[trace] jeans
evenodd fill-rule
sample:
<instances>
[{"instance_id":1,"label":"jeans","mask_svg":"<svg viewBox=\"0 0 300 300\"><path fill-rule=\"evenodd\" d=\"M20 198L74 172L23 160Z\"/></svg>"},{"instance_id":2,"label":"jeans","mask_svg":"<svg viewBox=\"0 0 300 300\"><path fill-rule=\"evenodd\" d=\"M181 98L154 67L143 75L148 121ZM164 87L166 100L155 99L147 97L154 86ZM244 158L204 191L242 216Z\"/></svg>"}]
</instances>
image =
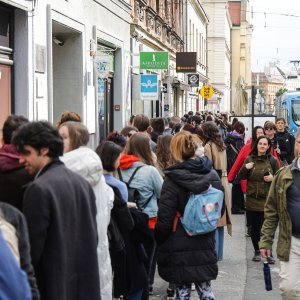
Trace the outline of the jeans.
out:
<instances>
[{"instance_id":1,"label":"jeans","mask_svg":"<svg viewBox=\"0 0 300 300\"><path fill-rule=\"evenodd\" d=\"M223 260L223 256L224 240L224 227L218 227L215 231L215 248L217 255L218 260Z\"/></svg>"},{"instance_id":2,"label":"jeans","mask_svg":"<svg viewBox=\"0 0 300 300\"><path fill-rule=\"evenodd\" d=\"M143 292L143 289L142 289L140 290L139 290L131 294L124 298L127 300L141 300Z\"/></svg>"},{"instance_id":3,"label":"jeans","mask_svg":"<svg viewBox=\"0 0 300 300\"><path fill-rule=\"evenodd\" d=\"M207 282L195 283L195 287L200 300L215 300L215 298L211 288L211 282L209 281L205 281ZM191 284L176 284L176 299L179 300L190 300L191 298Z\"/></svg>"}]
</instances>

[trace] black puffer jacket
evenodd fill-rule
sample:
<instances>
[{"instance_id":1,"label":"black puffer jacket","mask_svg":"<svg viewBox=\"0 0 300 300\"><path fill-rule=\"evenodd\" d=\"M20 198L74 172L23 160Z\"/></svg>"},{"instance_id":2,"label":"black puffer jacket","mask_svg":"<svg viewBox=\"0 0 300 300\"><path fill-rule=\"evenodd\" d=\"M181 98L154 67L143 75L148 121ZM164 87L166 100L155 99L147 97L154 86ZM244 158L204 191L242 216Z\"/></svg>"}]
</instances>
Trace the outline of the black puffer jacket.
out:
<instances>
[{"instance_id":1,"label":"black puffer jacket","mask_svg":"<svg viewBox=\"0 0 300 300\"><path fill-rule=\"evenodd\" d=\"M155 234L158 245L158 259L157 259L159 275L166 281L174 283L183 283L200 282L215 279L218 273L217 260L215 249L214 232L203 235L189 237L179 222L176 231L173 233L172 229L176 211L183 215L185 206L190 192L197 194L202 192L208 189L210 185L218 189L223 190L219 177L213 168L211 162L206 156L196 160L189 160L166 169L165 173L166 177L162 189L158 213L158 220L155 231Z\"/></svg>"}]
</instances>

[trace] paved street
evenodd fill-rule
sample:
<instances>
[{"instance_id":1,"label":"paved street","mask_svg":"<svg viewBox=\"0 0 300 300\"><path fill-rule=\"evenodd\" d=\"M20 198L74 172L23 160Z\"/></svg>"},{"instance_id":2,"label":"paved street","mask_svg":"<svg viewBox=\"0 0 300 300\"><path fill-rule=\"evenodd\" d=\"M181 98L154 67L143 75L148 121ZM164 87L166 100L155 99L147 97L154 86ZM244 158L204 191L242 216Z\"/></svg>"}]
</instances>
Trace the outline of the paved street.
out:
<instances>
[{"instance_id":1,"label":"paved street","mask_svg":"<svg viewBox=\"0 0 300 300\"><path fill-rule=\"evenodd\" d=\"M245 237L245 223L244 216L238 215L233 215L233 236L225 235L224 260L219 263L219 274L217 280L212 283L213 287L213 290L217 300L277 300L281 299L278 288L278 281L279 263L276 259L276 264L271 267L273 290L268 292L264 289L263 268L263 263L256 263L251 261L253 254L253 249L251 239ZM161 279L156 275L154 286L154 296L151 297L151 300L161 299L165 299L165 292L167 288L167 283ZM194 291L191 299L198 299L196 291Z\"/></svg>"}]
</instances>

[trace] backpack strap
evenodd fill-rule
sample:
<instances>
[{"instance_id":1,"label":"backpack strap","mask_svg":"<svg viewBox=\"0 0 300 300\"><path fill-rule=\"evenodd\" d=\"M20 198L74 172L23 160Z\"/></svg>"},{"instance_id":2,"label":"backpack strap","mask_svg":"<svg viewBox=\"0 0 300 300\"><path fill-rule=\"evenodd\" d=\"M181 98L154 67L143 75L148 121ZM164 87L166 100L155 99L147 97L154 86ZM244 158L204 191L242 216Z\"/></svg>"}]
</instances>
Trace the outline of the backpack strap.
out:
<instances>
[{"instance_id":1,"label":"backpack strap","mask_svg":"<svg viewBox=\"0 0 300 300\"><path fill-rule=\"evenodd\" d=\"M238 155L239 153L237 149L230 143L230 146L234 152Z\"/></svg>"},{"instance_id":2,"label":"backpack strap","mask_svg":"<svg viewBox=\"0 0 300 300\"><path fill-rule=\"evenodd\" d=\"M126 182L123 180L122 173L119 167L117 170L118 172L119 179L123 182L129 187L130 187L130 184L134 177L136 173L140 168L144 166L145 165L141 165L141 166L136 167L128 181L129 182Z\"/></svg>"},{"instance_id":3,"label":"backpack strap","mask_svg":"<svg viewBox=\"0 0 300 300\"><path fill-rule=\"evenodd\" d=\"M119 179L127 185L127 188L130 188L130 184L134 178L134 177L139 169L145 166L146 165L141 165L136 167L128 181L129 182L125 182L123 179L121 172L121 171L118 167L118 171ZM137 202L136 204L139 210L141 210L141 211L145 209L151 200L154 193L154 191L152 194L147 200L144 204L143 206L139 206L139 205Z\"/></svg>"},{"instance_id":4,"label":"backpack strap","mask_svg":"<svg viewBox=\"0 0 300 300\"><path fill-rule=\"evenodd\" d=\"M276 158L274 156L270 156L269 159L269 161L271 165L273 171L273 175L277 172L275 171L276 169Z\"/></svg>"},{"instance_id":5,"label":"backpack strap","mask_svg":"<svg viewBox=\"0 0 300 300\"><path fill-rule=\"evenodd\" d=\"M129 179L127 183L128 187L130 187L130 183L131 183L134 177L138 170L144 166L145 165L141 165L141 166L136 167L134 171Z\"/></svg>"}]
</instances>

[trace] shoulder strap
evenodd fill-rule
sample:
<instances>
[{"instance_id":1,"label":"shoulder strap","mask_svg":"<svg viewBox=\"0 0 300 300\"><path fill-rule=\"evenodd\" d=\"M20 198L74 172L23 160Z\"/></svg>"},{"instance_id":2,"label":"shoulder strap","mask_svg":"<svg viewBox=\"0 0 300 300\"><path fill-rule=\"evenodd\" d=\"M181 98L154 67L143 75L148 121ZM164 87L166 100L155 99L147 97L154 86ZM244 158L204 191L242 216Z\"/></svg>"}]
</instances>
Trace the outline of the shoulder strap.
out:
<instances>
[{"instance_id":1,"label":"shoulder strap","mask_svg":"<svg viewBox=\"0 0 300 300\"><path fill-rule=\"evenodd\" d=\"M212 157L211 161L212 159L213 168L215 168L214 163L213 153L212 148L212 144L210 143L207 144L210 146L211 152L211 159Z\"/></svg>"},{"instance_id":2,"label":"shoulder strap","mask_svg":"<svg viewBox=\"0 0 300 300\"><path fill-rule=\"evenodd\" d=\"M119 167L118 170L117 168L119 178L122 182L126 183L129 188L130 184L134 177L136 173L140 168L144 166L145 165L141 165L141 166L136 167L128 181L129 182L126 182L123 180L122 173Z\"/></svg>"},{"instance_id":3,"label":"shoulder strap","mask_svg":"<svg viewBox=\"0 0 300 300\"><path fill-rule=\"evenodd\" d=\"M122 174L120 168L117 169L117 170L119 178L122 182L124 182L123 179Z\"/></svg>"},{"instance_id":4,"label":"shoulder strap","mask_svg":"<svg viewBox=\"0 0 300 300\"><path fill-rule=\"evenodd\" d=\"M239 154L237 149L230 143L230 146L234 152L238 155Z\"/></svg>"},{"instance_id":5,"label":"shoulder strap","mask_svg":"<svg viewBox=\"0 0 300 300\"><path fill-rule=\"evenodd\" d=\"M134 177L138 170L144 166L145 165L141 165L141 166L136 167L134 171L129 179L127 183L128 187L130 187L130 183L131 183Z\"/></svg>"},{"instance_id":6,"label":"shoulder strap","mask_svg":"<svg viewBox=\"0 0 300 300\"><path fill-rule=\"evenodd\" d=\"M276 162L276 158L274 156L270 156L269 159L269 161L271 165L273 172L273 174L275 174Z\"/></svg>"}]
</instances>

